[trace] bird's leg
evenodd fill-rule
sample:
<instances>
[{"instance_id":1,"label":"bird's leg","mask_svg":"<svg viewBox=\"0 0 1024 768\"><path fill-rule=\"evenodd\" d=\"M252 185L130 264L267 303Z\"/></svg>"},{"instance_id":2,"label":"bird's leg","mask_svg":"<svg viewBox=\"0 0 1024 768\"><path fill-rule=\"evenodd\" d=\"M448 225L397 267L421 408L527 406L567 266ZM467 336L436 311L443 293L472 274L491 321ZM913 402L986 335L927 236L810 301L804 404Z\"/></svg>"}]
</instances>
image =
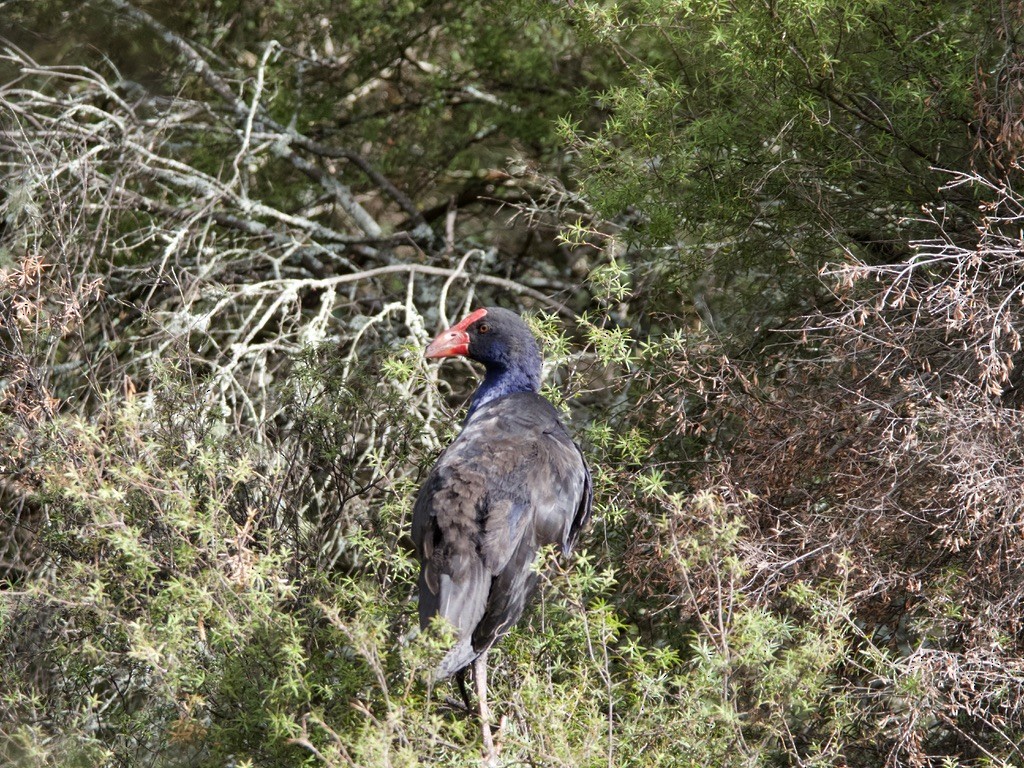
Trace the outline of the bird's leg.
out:
<instances>
[{"instance_id":1,"label":"bird's leg","mask_svg":"<svg viewBox=\"0 0 1024 768\"><path fill-rule=\"evenodd\" d=\"M453 710L464 712L470 715L476 714L476 709L472 707L467 707L465 703L462 701L450 696L444 696L444 703Z\"/></svg>"},{"instance_id":2,"label":"bird's leg","mask_svg":"<svg viewBox=\"0 0 1024 768\"><path fill-rule=\"evenodd\" d=\"M455 676L456 682L466 710L471 712L472 708L468 692L465 685L466 667L456 672Z\"/></svg>"},{"instance_id":3,"label":"bird's leg","mask_svg":"<svg viewBox=\"0 0 1024 768\"><path fill-rule=\"evenodd\" d=\"M487 698L486 665L486 651L474 660L474 677L479 707L480 719L484 745L484 765L491 766L496 764L496 757L490 725L490 716Z\"/></svg>"}]
</instances>

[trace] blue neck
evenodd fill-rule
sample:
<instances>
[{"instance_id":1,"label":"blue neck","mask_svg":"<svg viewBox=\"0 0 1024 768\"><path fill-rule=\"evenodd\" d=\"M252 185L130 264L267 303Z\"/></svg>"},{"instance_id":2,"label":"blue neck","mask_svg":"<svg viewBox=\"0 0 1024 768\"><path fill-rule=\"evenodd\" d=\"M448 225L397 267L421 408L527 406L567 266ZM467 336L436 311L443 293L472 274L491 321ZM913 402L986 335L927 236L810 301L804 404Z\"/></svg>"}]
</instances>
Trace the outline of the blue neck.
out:
<instances>
[{"instance_id":1,"label":"blue neck","mask_svg":"<svg viewBox=\"0 0 1024 768\"><path fill-rule=\"evenodd\" d=\"M525 392L540 392L541 362L538 354L536 360L527 365L521 365L509 368L497 365L487 365L484 379L472 398L467 416L467 420L484 404L510 394Z\"/></svg>"}]
</instances>

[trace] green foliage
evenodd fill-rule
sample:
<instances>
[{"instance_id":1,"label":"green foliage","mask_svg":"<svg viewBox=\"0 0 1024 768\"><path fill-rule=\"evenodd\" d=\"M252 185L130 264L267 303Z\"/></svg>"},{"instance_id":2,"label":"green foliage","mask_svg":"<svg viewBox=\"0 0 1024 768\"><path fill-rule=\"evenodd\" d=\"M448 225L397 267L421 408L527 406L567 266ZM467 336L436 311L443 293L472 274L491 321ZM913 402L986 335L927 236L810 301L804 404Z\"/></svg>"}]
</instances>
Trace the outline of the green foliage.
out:
<instances>
[{"instance_id":1,"label":"green foliage","mask_svg":"<svg viewBox=\"0 0 1024 768\"><path fill-rule=\"evenodd\" d=\"M605 217L624 219L623 236L633 244L638 271L649 273L640 296L660 308L697 276L714 279L711 310L723 330L749 339L751 327L783 317L816 299L815 272L827 261L849 252L872 261L887 256L923 234L915 220L922 205L943 200L953 229L967 225L975 203L958 188L936 192L944 181L937 168L966 170L971 162L972 95L979 63L1001 57L1004 43L992 37L987 4L859 2L724 3L649 1L626 3L576 3L564 11L587 40L621 63L615 82L590 93L606 116L600 127L563 120L561 134L580 154L579 178L587 197Z\"/></svg>"},{"instance_id":2,"label":"green foliage","mask_svg":"<svg viewBox=\"0 0 1024 768\"><path fill-rule=\"evenodd\" d=\"M523 311L545 350L544 390L582 441L594 477L595 519L568 564L551 553L537 566L544 588L523 621L492 651L490 686L502 766L980 766L1021 764L1024 675L1020 641L1022 468L1020 283L1021 5L819 0L742 4L706 0L546 3L283 2L186 4L100 0L76 6L47 1L6 3L9 43L0 54L0 438L0 763L29 766L479 766L477 720L448 703L454 686L427 680L452 640L449 628L415 626L417 569L407 531L414 496L426 469L457 432L476 373L465 361L426 362L421 353L432 332L475 305L496 303Z\"/></svg>"},{"instance_id":3,"label":"green foliage","mask_svg":"<svg viewBox=\"0 0 1024 768\"><path fill-rule=\"evenodd\" d=\"M26 724L4 734L4 755L23 764L134 763L146 752L163 764L214 765L232 759L270 766L303 764L414 765L424 756L441 765L475 765L478 735L473 721L442 706L423 680L445 650L446 636L409 633L416 569L402 543L413 485L401 482L382 494L374 483L396 469L375 453L354 474L359 432L376 430L408 448L418 433L396 431L407 420L386 390L365 386L374 368L349 371L350 360L311 353L299 369L292 406L308 461L333 475L342 557L314 525L316 502L305 480L191 400L182 371L169 365L151 397L111 398L95 418L62 417L46 425L48 453L40 457L48 576L4 600L3 642L8 654L4 706L8 721ZM567 572L547 562L545 600L495 651L492 698L505 723L499 735L503 761L585 765L728 765L764 761L785 748L784 729L820 713L833 683L830 673L847 644L841 591L820 593L809 586L793 598L805 615L783 616L728 592L728 624L712 611L698 613L705 632L652 645L615 605L623 583L603 556L580 552ZM710 519L677 544L676 556L687 569L735 581L745 576L736 552L742 528L715 497L695 501ZM626 461L618 467L639 466L650 447L637 430L620 435L594 427L595 444ZM656 470L636 477L638 496L686 505ZM29 664L20 650L28 626L39 655ZM373 512L358 511L343 500L377 498ZM59 679L39 679L29 672L41 666L59 671ZM841 698L832 698L826 724L845 711ZM314 506L295 506L292 494L303 494ZM602 502L611 492L598 468ZM401 350L387 365L403 366ZM401 450L389 462L410 460Z\"/></svg>"}]
</instances>

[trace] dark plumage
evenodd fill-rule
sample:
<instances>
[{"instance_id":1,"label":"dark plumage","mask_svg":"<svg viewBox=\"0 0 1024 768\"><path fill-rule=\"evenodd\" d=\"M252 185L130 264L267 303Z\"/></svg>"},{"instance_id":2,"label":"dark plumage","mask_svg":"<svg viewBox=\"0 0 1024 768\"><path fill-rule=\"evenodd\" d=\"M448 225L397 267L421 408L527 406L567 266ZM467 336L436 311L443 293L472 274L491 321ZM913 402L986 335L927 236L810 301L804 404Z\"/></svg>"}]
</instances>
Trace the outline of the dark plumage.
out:
<instances>
[{"instance_id":1,"label":"dark plumage","mask_svg":"<svg viewBox=\"0 0 1024 768\"><path fill-rule=\"evenodd\" d=\"M591 476L581 451L566 432L554 407L539 394L542 358L536 340L517 314L500 308L478 310L436 338L426 350L427 357L464 355L483 364L487 374L472 400L462 432L442 454L420 490L413 511L413 538L420 563L419 616L424 629L438 613L455 627L459 640L437 668L436 678L445 678L477 661L478 694L481 690L484 654L519 619L538 579L532 565L541 546L556 545L567 556L591 514Z\"/></svg>"}]
</instances>

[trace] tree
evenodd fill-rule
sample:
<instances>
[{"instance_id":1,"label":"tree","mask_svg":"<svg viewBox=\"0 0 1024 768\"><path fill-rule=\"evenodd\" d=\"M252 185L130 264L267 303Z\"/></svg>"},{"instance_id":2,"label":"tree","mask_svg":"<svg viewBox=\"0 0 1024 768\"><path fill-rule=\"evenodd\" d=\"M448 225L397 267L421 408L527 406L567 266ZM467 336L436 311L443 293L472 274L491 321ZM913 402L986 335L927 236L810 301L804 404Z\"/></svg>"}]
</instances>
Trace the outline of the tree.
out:
<instances>
[{"instance_id":1,"label":"tree","mask_svg":"<svg viewBox=\"0 0 1024 768\"><path fill-rule=\"evenodd\" d=\"M765 3L347 3L176 4L99 0L84 4L8 2L1 91L0 431L9 449L0 459L0 756L17 764L362 765L477 764L476 728L422 682L445 645L411 633L414 587L407 529L411 493L454 426L473 375L464 367L429 368L420 356L431 331L472 305L497 303L524 311L546 345L546 394L572 414L595 474L595 520L570 575L545 568L546 596L502 647L492 683L503 760L540 765L1011 765L1021 761L1020 393L1019 4Z\"/></svg>"},{"instance_id":2,"label":"tree","mask_svg":"<svg viewBox=\"0 0 1024 768\"><path fill-rule=\"evenodd\" d=\"M673 3L656 1L625 4L579 3L563 11L586 38L620 61L620 78L595 96L608 115L599 127L566 125L566 133L580 154L579 176L585 196L607 218L627 213L636 224L625 231L634 248L639 297L651 295L651 308L671 305L680 286L697 286L696 310L718 331L744 335L754 328L785 324L791 316L830 299L815 276L823 265L852 257L875 263L908 258L911 242L929 235L918 220L922 205L943 205L948 235L971 238L977 202L968 186L947 186L944 171L966 172L980 166L1015 175L1005 156L1012 155L1017 128L1004 129L1001 116L1014 112L993 93L1014 68L1018 33L1012 8L1001 15L996 4L839 2L811 3Z\"/></svg>"},{"instance_id":3,"label":"tree","mask_svg":"<svg viewBox=\"0 0 1024 768\"><path fill-rule=\"evenodd\" d=\"M679 609L684 631L695 627L727 656L737 624L707 621L754 604L777 616L806 617L793 591L840 581L850 631L846 670L834 669L833 696L852 704L859 727L844 731L844 759L861 764L921 764L947 754L964 761L1020 761L1019 697L1003 695L1020 685L1019 589L1011 562L1020 557L1011 530L1020 507L1019 336L1020 332L1018 198L1012 190L1019 175L1019 4L746 4L653 2L632 5L580 4L565 12L598 44L618 53L625 79L601 95L609 115L599 130L569 127L580 157L582 193L607 217L629 209L636 289L628 308L637 327L652 330L632 424L652 439L646 485L662 506L638 507L627 541L627 569L650 586L635 601L641 614L657 595L687 595ZM736 501L741 583L722 588L722 565L709 569L682 555L707 521L673 500L679 477ZM821 709L757 745L758 756L790 737L787 759L813 761L822 744L838 743L818 729L830 722ZM666 333L681 284L695 291L694 310L702 321L684 344ZM725 698L729 711L752 715L747 683L739 673ZM650 322L641 313L661 308L667 313ZM652 567L651 548L664 555L661 567ZM766 733L750 724L748 738Z\"/></svg>"}]
</instances>

